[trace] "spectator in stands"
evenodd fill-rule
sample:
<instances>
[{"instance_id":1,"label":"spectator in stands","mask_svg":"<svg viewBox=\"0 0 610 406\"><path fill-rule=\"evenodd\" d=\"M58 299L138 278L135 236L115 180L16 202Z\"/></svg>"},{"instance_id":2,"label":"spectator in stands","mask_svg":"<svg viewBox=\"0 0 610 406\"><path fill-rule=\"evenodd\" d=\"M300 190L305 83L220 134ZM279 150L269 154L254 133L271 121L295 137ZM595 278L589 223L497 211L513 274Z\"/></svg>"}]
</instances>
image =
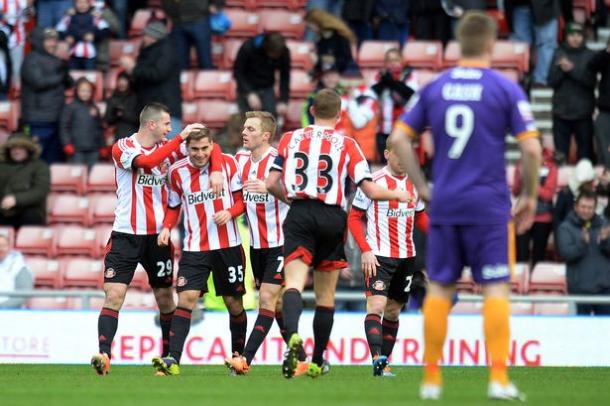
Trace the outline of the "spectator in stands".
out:
<instances>
[{"instance_id":1,"label":"spectator in stands","mask_svg":"<svg viewBox=\"0 0 610 406\"><path fill-rule=\"evenodd\" d=\"M180 1L170 0L163 0L163 6L165 11L172 20L173 26L171 34L179 57L181 69L186 71L190 66L190 48L194 45L196 49L198 64L200 69L213 69L211 46L212 35L210 23L210 14L215 13L224 6L225 0L184 0Z\"/></svg>"},{"instance_id":2,"label":"spectator in stands","mask_svg":"<svg viewBox=\"0 0 610 406\"><path fill-rule=\"evenodd\" d=\"M8 47L10 51L10 59L12 66L12 80L15 81L19 78L20 71L24 56L24 51L26 40L26 35L25 24L33 13L33 0L4 0L1 14L0 29L5 33L8 38Z\"/></svg>"},{"instance_id":3,"label":"spectator in stands","mask_svg":"<svg viewBox=\"0 0 610 406\"><path fill-rule=\"evenodd\" d=\"M599 83L597 103L598 113L595 123L595 137L597 141L599 160L606 167L610 167L610 74L610 39L604 49L597 52L589 62L589 67L593 75L601 74L601 78Z\"/></svg>"},{"instance_id":4,"label":"spectator in stands","mask_svg":"<svg viewBox=\"0 0 610 406\"><path fill-rule=\"evenodd\" d=\"M576 197L584 190L591 191L595 190L595 184L596 174L593 166L590 160L586 159L582 159L576 165L568 181L568 185L561 189L557 195L554 211L553 220L553 227L555 234L560 224L566 219L568 213L572 210Z\"/></svg>"},{"instance_id":5,"label":"spectator in stands","mask_svg":"<svg viewBox=\"0 0 610 406\"><path fill-rule=\"evenodd\" d=\"M346 106L340 122L344 133L357 141L361 148L365 158L370 162L377 162L379 158L377 155L376 138L379 114L378 96L370 87L365 84L361 84L351 90L347 96Z\"/></svg>"},{"instance_id":6,"label":"spectator in stands","mask_svg":"<svg viewBox=\"0 0 610 406\"><path fill-rule=\"evenodd\" d=\"M146 26L143 32L142 46L136 61L129 57L122 57L121 64L126 72L131 75L134 92L137 96L138 104L136 111L140 111L147 103L158 102L168 106L171 112L171 130L167 137L172 138L182 129L182 100L180 78L180 65L172 62L177 60L174 44L169 37L166 26L159 21L153 21Z\"/></svg>"},{"instance_id":7,"label":"spectator in stands","mask_svg":"<svg viewBox=\"0 0 610 406\"><path fill-rule=\"evenodd\" d=\"M67 11L73 6L73 0L37 0L36 7L37 21L38 27L46 28L55 27L65 15Z\"/></svg>"},{"instance_id":8,"label":"spectator in stands","mask_svg":"<svg viewBox=\"0 0 610 406\"><path fill-rule=\"evenodd\" d=\"M96 48L97 43L108 35L108 23L103 19L99 13L95 13L93 8L88 0L74 0L74 8L57 24L56 28L62 39L66 41L70 47L70 58L69 65L70 69L95 70L95 62L97 53Z\"/></svg>"},{"instance_id":9,"label":"spectator in stands","mask_svg":"<svg viewBox=\"0 0 610 406\"><path fill-rule=\"evenodd\" d=\"M384 61L384 67L379 73L375 82L372 86L372 90L377 94L379 109L379 125L376 139L377 149L377 155L380 159L382 163L385 163L384 152L386 148L386 141L392 129L393 124L404 111L406 105L409 100L418 87L413 75L413 69L404 65L401 51L396 48L386 50Z\"/></svg>"},{"instance_id":10,"label":"spectator in stands","mask_svg":"<svg viewBox=\"0 0 610 406\"><path fill-rule=\"evenodd\" d=\"M37 27L31 32L30 39L32 50L26 57L23 64L21 74L22 79L21 100L21 108L22 120L31 135L37 138L42 147L42 159L50 164L62 160L62 155L58 132L58 126L62 109L65 103L65 90L72 86L73 81L70 76L66 63L54 55L57 48L58 34L53 28L45 28Z\"/></svg>"},{"instance_id":11,"label":"spectator in stands","mask_svg":"<svg viewBox=\"0 0 610 406\"><path fill-rule=\"evenodd\" d=\"M39 159L40 153L40 146L30 137L20 133L14 133L0 148L0 225L8 225L18 228L24 225L44 225L46 221L46 201L50 188L50 171L48 165Z\"/></svg>"},{"instance_id":12,"label":"spectator in stands","mask_svg":"<svg viewBox=\"0 0 610 406\"><path fill-rule=\"evenodd\" d=\"M341 14L342 19L347 23L350 28L355 34L357 37L358 45L359 47L364 40L368 40L373 37L371 24L373 9L375 5L375 0L349 0L351 1L344 2ZM308 40L312 41L315 40L315 35L311 32L311 36Z\"/></svg>"},{"instance_id":13,"label":"spectator in stands","mask_svg":"<svg viewBox=\"0 0 610 406\"><path fill-rule=\"evenodd\" d=\"M136 3L136 1L129 2L126 0L109 0L110 5L114 13L117 18L117 22L119 23L118 38L123 39L127 37L126 32L128 21L128 3Z\"/></svg>"},{"instance_id":14,"label":"spectator in stands","mask_svg":"<svg viewBox=\"0 0 610 406\"><path fill-rule=\"evenodd\" d=\"M234 76L237 84L237 90L238 96L237 101L240 111L262 110L270 112L275 116L282 116L286 114L289 94L291 62L290 57L290 52L285 43L284 37L278 32L258 35L244 42L238 52L233 69ZM279 101L276 101L274 88L276 71L279 71Z\"/></svg>"},{"instance_id":15,"label":"spectator in stands","mask_svg":"<svg viewBox=\"0 0 610 406\"><path fill-rule=\"evenodd\" d=\"M537 262L544 260L549 236L553 228L553 199L557 188L558 176L558 169L554 161L553 152L549 149L543 148L543 161L539 171L539 185L538 200L536 210L536 215L532 227L524 234L517 236L517 261L530 263L532 270ZM521 166L519 161L515 170L512 191L514 197L520 196L522 187L521 180ZM530 242L532 248L530 253Z\"/></svg>"},{"instance_id":16,"label":"spectator in stands","mask_svg":"<svg viewBox=\"0 0 610 406\"><path fill-rule=\"evenodd\" d=\"M375 39L387 41L399 41L401 48L406 42L409 32L409 11L410 5L409 1L401 0L376 0L373 14L373 24L377 32Z\"/></svg>"},{"instance_id":17,"label":"spectator in stands","mask_svg":"<svg viewBox=\"0 0 610 406\"><path fill-rule=\"evenodd\" d=\"M94 3L94 9L93 14L106 22L108 26L108 35L105 36L98 41L96 47L96 69L106 72L110 67L110 56L109 52L110 40L111 37L120 37L123 27L118 16L107 6L104 1L96 1Z\"/></svg>"},{"instance_id":18,"label":"spectator in stands","mask_svg":"<svg viewBox=\"0 0 610 406\"><path fill-rule=\"evenodd\" d=\"M26 264L22 254L19 252L11 249L9 238L5 234L0 234L0 290L14 292L21 290L29 290L33 289L34 283L34 277ZM14 297L2 296L0 299L0 309L18 309L26 302L26 298L22 297Z\"/></svg>"},{"instance_id":19,"label":"spectator in stands","mask_svg":"<svg viewBox=\"0 0 610 406\"><path fill-rule=\"evenodd\" d=\"M317 34L316 45L317 60L324 64L335 64L341 74L358 72L359 70L352 54L352 45L357 43L356 37L344 21L339 18L320 9L313 9L308 12L305 17L306 24L309 29Z\"/></svg>"},{"instance_id":20,"label":"spectator in stands","mask_svg":"<svg viewBox=\"0 0 610 406\"><path fill-rule=\"evenodd\" d=\"M137 132L139 125L139 116L137 108L137 98L131 88L131 78L126 72L122 72L118 75L116 88L110 98L106 100L105 122L111 126L115 126L115 141L121 138L128 137Z\"/></svg>"},{"instance_id":21,"label":"spectator in stands","mask_svg":"<svg viewBox=\"0 0 610 406\"><path fill-rule=\"evenodd\" d=\"M75 87L75 96L73 101L65 106L63 110L60 125L60 136L64 151L70 162L87 165L89 169L99 160L100 151L105 144L103 135L102 120L99 110L93 101L94 85L85 78L82 77L77 80Z\"/></svg>"},{"instance_id":22,"label":"spectator in stands","mask_svg":"<svg viewBox=\"0 0 610 406\"><path fill-rule=\"evenodd\" d=\"M586 158L593 161L593 126L592 117L595 103L594 96L596 77L588 67L589 62L595 54L584 45L584 30L581 24L573 22L566 25L566 41L556 50L548 77L548 84L554 89L552 102L553 110L553 135L555 148L568 156L572 134L574 133L578 149L578 159Z\"/></svg>"},{"instance_id":23,"label":"spectator in stands","mask_svg":"<svg viewBox=\"0 0 610 406\"><path fill-rule=\"evenodd\" d=\"M2 31L0 31L0 101L7 100L11 88L12 76L12 68L11 55L8 46L8 38L6 34Z\"/></svg>"},{"instance_id":24,"label":"spectator in stands","mask_svg":"<svg viewBox=\"0 0 610 406\"><path fill-rule=\"evenodd\" d=\"M560 14L560 7L559 0L514 0L505 2L507 22L512 29L513 34L510 38L517 41L524 41L531 45L535 45L537 57L533 72L532 78L534 86L546 86L550 67L553 62L553 54L557 46L558 18Z\"/></svg>"},{"instance_id":25,"label":"spectator in stands","mask_svg":"<svg viewBox=\"0 0 610 406\"><path fill-rule=\"evenodd\" d=\"M594 192L585 190L580 193L574 205L574 209L560 226L556 237L556 241L559 254L566 262L567 268L567 286L569 294L590 295L610 295L610 225L600 216L595 213L597 201L597 196ZM610 305L577 304L577 315L610 315Z\"/></svg>"},{"instance_id":26,"label":"spectator in stands","mask_svg":"<svg viewBox=\"0 0 610 406\"><path fill-rule=\"evenodd\" d=\"M411 10L411 15L415 18L414 25L414 33L415 37L421 40L440 40L445 46L452 36L450 26L450 18L443 9L441 0L410 0Z\"/></svg>"},{"instance_id":27,"label":"spectator in stands","mask_svg":"<svg viewBox=\"0 0 610 406\"><path fill-rule=\"evenodd\" d=\"M596 190L598 196L602 196L606 197L606 203L603 207L602 215L604 216L605 220L610 222L610 170L607 166L603 171L601 175L598 180L599 181Z\"/></svg>"},{"instance_id":28,"label":"spectator in stands","mask_svg":"<svg viewBox=\"0 0 610 406\"><path fill-rule=\"evenodd\" d=\"M303 104L301 120L301 126L305 127L313 124L314 120L310 110L313 105L313 101L318 92L323 89L333 89L340 95L344 95L344 90L340 85L340 74L335 64L324 64L318 63L314 69L314 78L317 79L317 85L313 92L309 94Z\"/></svg>"}]
</instances>

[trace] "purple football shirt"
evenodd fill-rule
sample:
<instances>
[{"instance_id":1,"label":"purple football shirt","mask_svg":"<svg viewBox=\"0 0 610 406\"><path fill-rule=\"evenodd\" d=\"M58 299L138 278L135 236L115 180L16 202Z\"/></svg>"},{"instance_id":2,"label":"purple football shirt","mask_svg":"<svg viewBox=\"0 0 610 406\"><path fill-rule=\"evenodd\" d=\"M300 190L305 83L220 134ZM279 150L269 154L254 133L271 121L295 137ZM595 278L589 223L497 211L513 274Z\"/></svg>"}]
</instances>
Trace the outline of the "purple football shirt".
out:
<instances>
[{"instance_id":1,"label":"purple football shirt","mask_svg":"<svg viewBox=\"0 0 610 406\"><path fill-rule=\"evenodd\" d=\"M412 137L428 128L433 132L434 156L432 164L432 199L429 210L431 224L462 225L506 224L510 218L510 198L505 171L505 138L508 131L520 140L537 135L531 108L525 94L519 86L492 69L475 67L456 67L443 72L439 77L421 90L414 98L409 109L401 117L396 125Z\"/></svg>"}]
</instances>

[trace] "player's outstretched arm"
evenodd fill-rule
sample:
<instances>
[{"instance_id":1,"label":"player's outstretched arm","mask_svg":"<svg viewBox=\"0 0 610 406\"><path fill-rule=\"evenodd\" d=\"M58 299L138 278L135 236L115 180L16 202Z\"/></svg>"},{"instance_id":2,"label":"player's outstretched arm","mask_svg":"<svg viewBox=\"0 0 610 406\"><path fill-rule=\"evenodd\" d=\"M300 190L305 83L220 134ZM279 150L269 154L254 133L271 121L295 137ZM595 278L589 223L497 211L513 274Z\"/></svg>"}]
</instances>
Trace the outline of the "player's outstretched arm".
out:
<instances>
[{"instance_id":1,"label":"player's outstretched arm","mask_svg":"<svg viewBox=\"0 0 610 406\"><path fill-rule=\"evenodd\" d=\"M426 202L429 202L431 195L429 187L421 170L418 159L413 148L411 140L408 134L397 125L392 131L389 138L389 142L393 145L393 150L396 154L400 162L405 168L410 180L414 185L421 199Z\"/></svg>"},{"instance_id":2,"label":"player's outstretched arm","mask_svg":"<svg viewBox=\"0 0 610 406\"><path fill-rule=\"evenodd\" d=\"M265 186L266 190L276 198L284 202L288 204L291 202L287 198L283 187L281 183L281 179L282 173L277 170L271 169L267 178L265 182Z\"/></svg>"},{"instance_id":3,"label":"player's outstretched arm","mask_svg":"<svg viewBox=\"0 0 610 406\"><path fill-rule=\"evenodd\" d=\"M403 202L408 202L412 197L408 191L404 190L389 190L385 188L380 186L369 179L365 179L358 185L360 188L369 199L377 201L396 200Z\"/></svg>"},{"instance_id":4,"label":"player's outstretched arm","mask_svg":"<svg viewBox=\"0 0 610 406\"><path fill-rule=\"evenodd\" d=\"M521 180L522 188L521 194L513 208L512 212L517 234L522 234L532 226L535 216L538 192L538 177L541 160L541 146L538 138L526 138L519 142L522 155L522 182Z\"/></svg>"}]
</instances>

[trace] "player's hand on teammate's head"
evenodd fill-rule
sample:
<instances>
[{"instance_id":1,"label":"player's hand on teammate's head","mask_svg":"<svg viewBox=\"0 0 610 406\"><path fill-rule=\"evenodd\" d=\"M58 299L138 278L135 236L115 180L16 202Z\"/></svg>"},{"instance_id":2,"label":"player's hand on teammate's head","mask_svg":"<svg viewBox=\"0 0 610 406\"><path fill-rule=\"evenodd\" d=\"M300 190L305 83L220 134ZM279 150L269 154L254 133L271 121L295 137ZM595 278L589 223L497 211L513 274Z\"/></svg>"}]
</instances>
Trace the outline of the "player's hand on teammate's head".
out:
<instances>
[{"instance_id":1,"label":"player's hand on teammate's head","mask_svg":"<svg viewBox=\"0 0 610 406\"><path fill-rule=\"evenodd\" d=\"M362 271L366 276L371 277L376 276L376 271L379 264L377 259L375 255L370 251L362 253L361 260Z\"/></svg>"},{"instance_id":2,"label":"player's hand on teammate's head","mask_svg":"<svg viewBox=\"0 0 610 406\"><path fill-rule=\"evenodd\" d=\"M217 212L213 215L213 219L215 223L215 224L220 226L224 225L230 221L232 217L229 211L227 210L224 210Z\"/></svg>"},{"instance_id":3,"label":"player's hand on teammate's head","mask_svg":"<svg viewBox=\"0 0 610 406\"><path fill-rule=\"evenodd\" d=\"M184 140L187 138L191 131L192 131L205 128L204 124L198 123L193 123L188 125L181 131L181 132L179 136Z\"/></svg>"},{"instance_id":4,"label":"player's hand on teammate's head","mask_svg":"<svg viewBox=\"0 0 610 406\"><path fill-rule=\"evenodd\" d=\"M209 186L212 191L216 196L217 198L222 196L223 187L224 183L224 175L219 171L215 171L210 173L209 180Z\"/></svg>"},{"instance_id":5,"label":"player's hand on teammate's head","mask_svg":"<svg viewBox=\"0 0 610 406\"><path fill-rule=\"evenodd\" d=\"M157 240L158 245L162 247L167 246L169 243L171 232L172 231L168 228L163 228L159 234Z\"/></svg>"},{"instance_id":6,"label":"player's hand on teammate's head","mask_svg":"<svg viewBox=\"0 0 610 406\"><path fill-rule=\"evenodd\" d=\"M519 235L524 233L531 228L532 224L533 224L536 211L537 202L536 198L530 197L521 196L517 201L514 206L512 210L513 220L515 224L516 232Z\"/></svg>"},{"instance_id":7,"label":"player's hand on teammate's head","mask_svg":"<svg viewBox=\"0 0 610 406\"><path fill-rule=\"evenodd\" d=\"M264 181L260 179L252 179L245 182L245 189L247 192L254 193L267 193L267 189L266 185Z\"/></svg>"}]
</instances>

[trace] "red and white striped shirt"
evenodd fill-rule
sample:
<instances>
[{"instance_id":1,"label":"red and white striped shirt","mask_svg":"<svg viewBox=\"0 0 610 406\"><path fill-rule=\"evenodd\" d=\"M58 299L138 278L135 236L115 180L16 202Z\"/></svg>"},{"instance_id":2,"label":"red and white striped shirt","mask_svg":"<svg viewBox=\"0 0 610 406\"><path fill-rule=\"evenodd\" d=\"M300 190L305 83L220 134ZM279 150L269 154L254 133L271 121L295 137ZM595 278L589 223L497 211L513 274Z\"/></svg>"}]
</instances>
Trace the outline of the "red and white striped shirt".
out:
<instances>
[{"instance_id":1,"label":"red and white striped shirt","mask_svg":"<svg viewBox=\"0 0 610 406\"><path fill-rule=\"evenodd\" d=\"M417 197L417 192L411 182L406 176L401 178L392 176L387 166L373 174L373 181L379 185L390 190L406 190L415 198L406 203L402 203L397 200L385 201L371 201L359 187L357 191L353 203L353 207L366 211L367 222L366 239L375 255L393 258L408 258L416 255L413 239L413 231L415 224L415 212L423 211L426 207Z\"/></svg>"},{"instance_id":2,"label":"red and white striped shirt","mask_svg":"<svg viewBox=\"0 0 610 406\"><path fill-rule=\"evenodd\" d=\"M250 245L255 249L277 247L284 245L284 238L282 230L282 225L288 211L289 206L268 193L265 194L244 192L244 201L246 205L246 213L248 220L250 235ZM271 146L269 149L257 163L253 161L250 151L240 152L235 157L239 165L240 175L243 182L253 179L265 180L268 176L270 170L277 155L277 150Z\"/></svg>"},{"instance_id":3,"label":"red and white striped shirt","mask_svg":"<svg viewBox=\"0 0 610 406\"><path fill-rule=\"evenodd\" d=\"M28 18L25 12L28 6L28 0L0 0L0 9L2 13L2 23L3 29L9 38L9 48L13 48L24 45L26 40L25 26L25 22Z\"/></svg>"},{"instance_id":4,"label":"red and white striped shirt","mask_svg":"<svg viewBox=\"0 0 610 406\"><path fill-rule=\"evenodd\" d=\"M229 220L225 225L219 226L214 223L213 216L216 212L230 209L234 204L233 192L242 191L242 184L239 174L237 162L231 155L223 154L222 172L224 176L223 194L221 198L216 198L209 186L209 165L199 169L193 165L188 157L177 162L170 167L169 207L183 206L185 234L182 250L199 252L234 247L242 244L237 225L234 219Z\"/></svg>"},{"instance_id":5,"label":"red and white striped shirt","mask_svg":"<svg viewBox=\"0 0 610 406\"><path fill-rule=\"evenodd\" d=\"M332 128L313 125L283 135L278 147L278 155L272 169L283 171L283 179L287 192L287 197L295 199L317 199L329 205L336 205L346 208L347 202L345 195L346 179L348 175L356 184L371 177L368 164L360 148L354 139L346 136Z\"/></svg>"},{"instance_id":6,"label":"red and white striped shirt","mask_svg":"<svg viewBox=\"0 0 610 406\"><path fill-rule=\"evenodd\" d=\"M168 191L166 183L169 165L184 156L184 142L181 146L181 153L174 153L161 164L151 170L147 170L140 168L135 169L132 167L134 159L139 155L149 155L166 142L161 142L150 148L144 148L138 142L134 134L130 137L120 139L113 145L112 156L115 167L115 180L117 187L117 205L115 211L114 231L131 234L144 235L156 234L160 232L162 225L168 200Z\"/></svg>"}]
</instances>

